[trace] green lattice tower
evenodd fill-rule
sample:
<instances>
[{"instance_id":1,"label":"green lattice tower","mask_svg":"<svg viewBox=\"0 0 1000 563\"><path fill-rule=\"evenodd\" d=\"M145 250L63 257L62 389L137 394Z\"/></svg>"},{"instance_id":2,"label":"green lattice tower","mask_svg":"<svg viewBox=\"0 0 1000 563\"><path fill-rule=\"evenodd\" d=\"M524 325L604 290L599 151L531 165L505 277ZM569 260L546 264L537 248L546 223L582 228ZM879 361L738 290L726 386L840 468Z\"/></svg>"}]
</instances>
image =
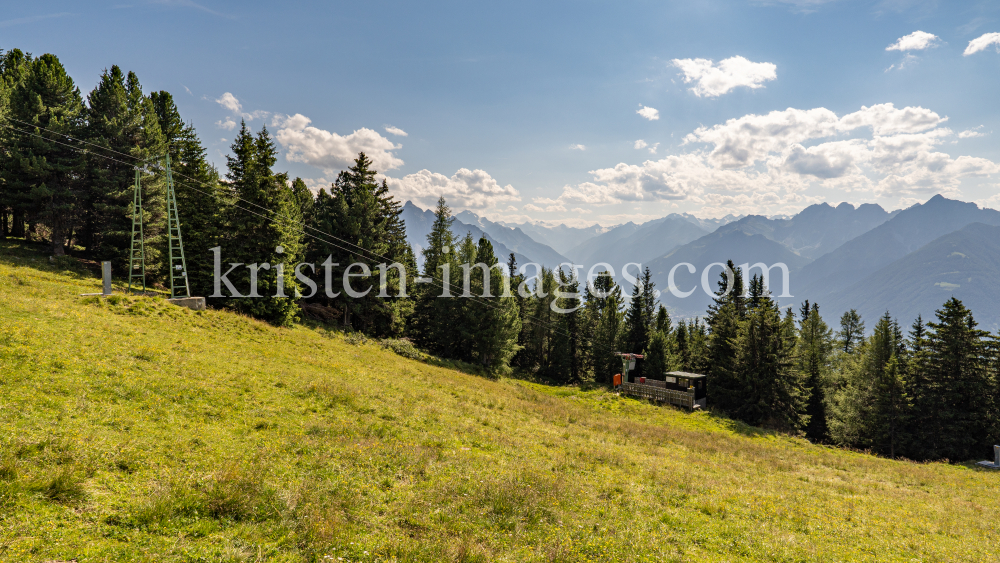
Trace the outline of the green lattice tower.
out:
<instances>
[{"instance_id":1,"label":"green lattice tower","mask_svg":"<svg viewBox=\"0 0 1000 563\"><path fill-rule=\"evenodd\" d=\"M165 157L165 168L167 187L167 202L169 270L171 293L171 298L190 297L190 291L187 277L186 262L184 254L173 179L171 171L169 152Z\"/></svg>"},{"instance_id":2,"label":"green lattice tower","mask_svg":"<svg viewBox=\"0 0 1000 563\"><path fill-rule=\"evenodd\" d=\"M145 264L143 218L141 183L140 179L141 171L139 167L135 167L135 185L134 189L132 237L131 243L128 292L132 292L133 280L137 286L141 283L142 291L145 292Z\"/></svg>"}]
</instances>

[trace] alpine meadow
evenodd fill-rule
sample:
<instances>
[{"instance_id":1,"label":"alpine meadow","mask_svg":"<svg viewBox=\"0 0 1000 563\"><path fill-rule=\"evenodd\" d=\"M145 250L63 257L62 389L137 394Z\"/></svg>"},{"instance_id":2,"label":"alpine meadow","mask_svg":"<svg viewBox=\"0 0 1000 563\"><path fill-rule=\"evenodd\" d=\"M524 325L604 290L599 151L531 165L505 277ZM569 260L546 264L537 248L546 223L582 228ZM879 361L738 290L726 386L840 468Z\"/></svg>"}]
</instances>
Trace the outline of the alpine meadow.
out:
<instances>
[{"instance_id":1,"label":"alpine meadow","mask_svg":"<svg viewBox=\"0 0 1000 563\"><path fill-rule=\"evenodd\" d=\"M644 562L993 561L1000 541L1000 160L995 92L1000 86L1000 7L963 0L957 3L788 0L769 2L475 5L317 2L249 6L222 0L86 5L46 0L0 14L0 563Z\"/></svg>"}]
</instances>

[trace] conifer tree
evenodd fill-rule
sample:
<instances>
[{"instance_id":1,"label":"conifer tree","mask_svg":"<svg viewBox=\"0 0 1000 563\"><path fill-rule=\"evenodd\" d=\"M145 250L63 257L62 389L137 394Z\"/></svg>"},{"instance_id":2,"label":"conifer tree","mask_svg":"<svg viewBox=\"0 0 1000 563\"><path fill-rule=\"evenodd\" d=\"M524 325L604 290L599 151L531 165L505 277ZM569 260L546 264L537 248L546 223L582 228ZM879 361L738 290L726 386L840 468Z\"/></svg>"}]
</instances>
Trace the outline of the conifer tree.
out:
<instances>
[{"instance_id":1,"label":"conifer tree","mask_svg":"<svg viewBox=\"0 0 1000 563\"><path fill-rule=\"evenodd\" d=\"M834 396L830 422L830 436L839 444L868 449L884 455L895 457L906 440L906 422L910 409L905 389L904 373L905 359L901 354L902 334L888 312L878 322L871 337L855 345L858 360L850 363L843 386Z\"/></svg>"},{"instance_id":2,"label":"conifer tree","mask_svg":"<svg viewBox=\"0 0 1000 563\"><path fill-rule=\"evenodd\" d=\"M582 380L584 364L584 348L582 301L579 294L579 282L575 275L560 269L553 273L558 283L555 289L555 304L558 310L554 316L556 323L553 328L551 337L553 342L550 376L554 380L565 383L578 382Z\"/></svg>"},{"instance_id":3,"label":"conifer tree","mask_svg":"<svg viewBox=\"0 0 1000 563\"><path fill-rule=\"evenodd\" d=\"M624 352L642 354L648 345L654 320L654 314L656 309L655 286L649 268L647 267L633 289L632 297L625 318L625 331ZM643 362L638 362L636 372L630 375L637 377L642 376Z\"/></svg>"},{"instance_id":4,"label":"conifer tree","mask_svg":"<svg viewBox=\"0 0 1000 563\"><path fill-rule=\"evenodd\" d=\"M752 425L762 425L790 431L798 431L808 422L804 412L806 399L804 385L794 366L794 348L789 334L790 316L783 321L776 303L771 298L761 278L755 275L751 280L747 314L747 318L741 322L734 342L735 346L734 379L744 393L743 400L732 409L731 415Z\"/></svg>"},{"instance_id":5,"label":"conifer tree","mask_svg":"<svg viewBox=\"0 0 1000 563\"><path fill-rule=\"evenodd\" d=\"M805 429L806 437L815 442L822 442L828 439L828 425L826 407L827 400L826 391L828 387L827 374L829 367L829 357L833 348L833 340L832 331L820 316L818 304L814 303L810 306L808 299L803 305L800 314L801 318L799 331L798 350L799 371L805 378L805 387L808 394L806 412L810 419Z\"/></svg>"},{"instance_id":6,"label":"conifer tree","mask_svg":"<svg viewBox=\"0 0 1000 563\"><path fill-rule=\"evenodd\" d=\"M995 385L991 378L986 333L976 328L977 324L969 310L957 299L952 297L936 312L937 322L927 323L928 333L923 342L923 350L918 353L908 387L913 403L912 427L915 439L909 456L920 459L940 459L963 460L988 455L993 419Z\"/></svg>"},{"instance_id":7,"label":"conifer tree","mask_svg":"<svg viewBox=\"0 0 1000 563\"><path fill-rule=\"evenodd\" d=\"M65 254L65 249L82 221L80 207L85 188L82 178L84 163L80 152L62 142L64 136L79 138L84 125L84 108L80 92L56 56L46 54L29 61L24 60L18 72L23 74L10 93L10 118L15 119L19 129L30 130L34 135L7 132L6 147L8 159L4 164L8 174L7 188L20 195L16 207L31 221L44 221L53 252L57 256ZM15 223L22 220L15 215Z\"/></svg>"},{"instance_id":8,"label":"conifer tree","mask_svg":"<svg viewBox=\"0 0 1000 563\"><path fill-rule=\"evenodd\" d=\"M199 139L192 125L184 123L171 94L165 91L151 92L149 97L157 117L166 149L170 153L179 216L182 232L190 291L197 296L210 296L214 290L214 255L211 250L220 244L225 232L224 218L231 212L228 208L234 202L227 200L225 191L219 182L219 172L207 161L207 151ZM162 211L156 209L154 200L154 208L146 212L162 217Z\"/></svg>"},{"instance_id":9,"label":"conifer tree","mask_svg":"<svg viewBox=\"0 0 1000 563\"><path fill-rule=\"evenodd\" d=\"M440 197L435 210L435 220L431 230L427 236L427 245L423 248L424 266L423 278L433 280L429 283L418 284L414 287L415 305L412 327L412 336L420 344L430 350L451 357L453 346L454 328L456 316L452 300L441 295L459 295L452 283L461 274L454 256L455 238L451 229L454 219L445 199ZM448 275L448 282L444 281L446 271Z\"/></svg>"},{"instance_id":10,"label":"conifer tree","mask_svg":"<svg viewBox=\"0 0 1000 563\"><path fill-rule=\"evenodd\" d=\"M741 269L736 267L730 259L726 269L721 273L717 291L712 304L709 308L706 321L710 331L708 342L708 373L710 377L708 385L708 401L710 405L725 412L733 412L743 400L743 387L735 378L735 342L740 323L746 316L745 290Z\"/></svg>"},{"instance_id":11,"label":"conifer tree","mask_svg":"<svg viewBox=\"0 0 1000 563\"><path fill-rule=\"evenodd\" d=\"M222 246L221 262L243 264L233 269L228 278L242 297L225 295L225 306L279 326L288 325L296 318L298 307L294 297L297 290L293 268L302 256L301 232L295 206L284 174L277 174L271 170L276 160L275 148L265 126L255 137L243 123L231 147L233 155L227 157L228 170L227 177L230 196L236 203L229 211L227 223L229 228ZM279 277L278 264L285 264ZM256 279L256 295L253 287Z\"/></svg>"},{"instance_id":12,"label":"conifer tree","mask_svg":"<svg viewBox=\"0 0 1000 563\"><path fill-rule=\"evenodd\" d=\"M0 127L0 169L5 172L0 180L0 231L14 237L25 237L25 227L29 214L34 213L36 206L30 196L31 183L18 176L18 158L23 147L25 133L6 127ZM32 56L17 49L0 53L0 90L2 94L0 101L3 114L0 118L17 118L19 97L16 95L31 72ZM19 130L30 130L30 125L12 120L8 124Z\"/></svg>"},{"instance_id":13,"label":"conifer tree","mask_svg":"<svg viewBox=\"0 0 1000 563\"><path fill-rule=\"evenodd\" d=\"M128 265L132 232L132 208L134 189L134 167L140 162L163 155L167 147L152 100L144 96L139 80L133 72L125 73L116 65L102 74L98 84L88 96L86 135L89 142L102 148L87 155L88 188L81 204L83 217L79 241L96 260L111 260L115 269L123 269ZM168 273L159 266L163 263L162 253L166 251L165 228L166 203L165 196L165 174L159 167L153 167L155 177L143 177L143 207L147 273L163 279ZM128 154L137 160L124 158L120 154Z\"/></svg>"},{"instance_id":14,"label":"conifer tree","mask_svg":"<svg viewBox=\"0 0 1000 563\"><path fill-rule=\"evenodd\" d=\"M491 371L501 370L508 366L510 360L518 350L517 339L521 329L521 321L516 300L510 291L510 278L497 268L498 263L491 242L483 236L479 240L475 252L475 262L485 265L488 269L485 275L489 275L489 292L483 285L483 278L473 279L471 285L474 297L468 299L466 310L471 316L469 323L475 328L471 335L471 348L473 355L473 360Z\"/></svg>"},{"instance_id":15,"label":"conifer tree","mask_svg":"<svg viewBox=\"0 0 1000 563\"><path fill-rule=\"evenodd\" d=\"M585 288L586 314L590 352L589 357L595 380L600 383L610 384L614 374L620 370L620 359L613 354L619 350L623 321L623 299L621 289L607 271L601 271L593 281L593 291L589 285Z\"/></svg>"},{"instance_id":16,"label":"conifer tree","mask_svg":"<svg viewBox=\"0 0 1000 563\"><path fill-rule=\"evenodd\" d=\"M300 181L287 188L290 210L287 215L309 220L309 239L308 262L316 264L315 282L319 290L311 298L341 311L341 321L346 328L378 336L401 335L413 304L403 291L407 278L412 282L416 267L412 252L406 241L401 204L390 195L387 184L378 182L370 159L361 152L351 167L339 173L328 194L322 193L313 203L309 189Z\"/></svg>"},{"instance_id":17,"label":"conifer tree","mask_svg":"<svg viewBox=\"0 0 1000 563\"><path fill-rule=\"evenodd\" d=\"M854 308L843 314L840 321L841 328L837 335L838 347L845 353L849 354L854 352L856 348L864 339L865 328L864 323L860 315Z\"/></svg>"}]
</instances>

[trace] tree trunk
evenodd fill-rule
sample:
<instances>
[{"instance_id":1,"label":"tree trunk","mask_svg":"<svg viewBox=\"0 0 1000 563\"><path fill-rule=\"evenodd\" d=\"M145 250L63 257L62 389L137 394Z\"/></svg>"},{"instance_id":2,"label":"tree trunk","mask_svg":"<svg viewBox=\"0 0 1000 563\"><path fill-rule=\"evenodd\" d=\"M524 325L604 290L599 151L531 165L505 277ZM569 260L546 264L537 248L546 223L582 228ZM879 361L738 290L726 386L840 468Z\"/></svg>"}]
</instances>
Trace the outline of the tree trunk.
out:
<instances>
[{"instance_id":1,"label":"tree trunk","mask_svg":"<svg viewBox=\"0 0 1000 563\"><path fill-rule=\"evenodd\" d=\"M7 211L8 210L4 209L0 211L0 240L6 239L8 231L8 216Z\"/></svg>"},{"instance_id":2,"label":"tree trunk","mask_svg":"<svg viewBox=\"0 0 1000 563\"><path fill-rule=\"evenodd\" d=\"M12 215L11 236L17 238L22 238L25 236L24 225L24 218L20 210L14 209Z\"/></svg>"}]
</instances>

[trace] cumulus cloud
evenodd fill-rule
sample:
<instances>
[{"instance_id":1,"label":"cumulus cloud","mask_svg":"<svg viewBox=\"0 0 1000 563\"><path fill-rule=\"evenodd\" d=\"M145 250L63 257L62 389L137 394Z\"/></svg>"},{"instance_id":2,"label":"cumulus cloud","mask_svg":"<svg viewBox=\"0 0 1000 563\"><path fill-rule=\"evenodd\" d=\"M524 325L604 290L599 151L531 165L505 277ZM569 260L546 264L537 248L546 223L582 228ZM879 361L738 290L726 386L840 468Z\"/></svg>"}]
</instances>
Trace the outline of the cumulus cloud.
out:
<instances>
[{"instance_id":1,"label":"cumulus cloud","mask_svg":"<svg viewBox=\"0 0 1000 563\"><path fill-rule=\"evenodd\" d=\"M648 150L650 154L656 154L657 152L658 147L661 143L656 143L649 147L648 146Z\"/></svg>"},{"instance_id":2,"label":"cumulus cloud","mask_svg":"<svg viewBox=\"0 0 1000 563\"><path fill-rule=\"evenodd\" d=\"M961 139L981 137L985 136L985 134L978 130L984 126L982 125L975 128L965 130L959 133L958 136Z\"/></svg>"},{"instance_id":3,"label":"cumulus cloud","mask_svg":"<svg viewBox=\"0 0 1000 563\"><path fill-rule=\"evenodd\" d=\"M384 129L387 133L398 136L407 137L408 133L400 128L389 125L384 125Z\"/></svg>"},{"instance_id":4,"label":"cumulus cloud","mask_svg":"<svg viewBox=\"0 0 1000 563\"><path fill-rule=\"evenodd\" d=\"M986 49L991 45L997 45L1000 51L1000 33L996 32L991 33L987 33L970 41L963 54L964 56L968 56Z\"/></svg>"},{"instance_id":5,"label":"cumulus cloud","mask_svg":"<svg viewBox=\"0 0 1000 563\"><path fill-rule=\"evenodd\" d=\"M372 129L361 128L348 135L342 135L310 126L311 120L299 113L283 120L274 137L286 150L286 157L288 161L306 163L321 169L328 174L345 169L352 165L359 152L363 152L372 160L374 169L381 172L397 168L404 164L392 151L400 149L402 145L396 145Z\"/></svg>"},{"instance_id":6,"label":"cumulus cloud","mask_svg":"<svg viewBox=\"0 0 1000 563\"><path fill-rule=\"evenodd\" d=\"M726 93L738 87L743 86L753 89L762 88L764 82L776 79L776 65L768 62L753 62L741 56L735 56L721 61L717 64L708 59L674 59L671 63L682 71L684 83L696 83L690 90L700 97L716 97Z\"/></svg>"},{"instance_id":7,"label":"cumulus cloud","mask_svg":"<svg viewBox=\"0 0 1000 563\"><path fill-rule=\"evenodd\" d=\"M247 121L255 119L265 119L272 113L262 110L256 110L252 112L242 112L242 105L236 97L231 92L225 92L222 96L214 101L229 111ZM225 122L217 122L218 126L228 129L232 129L235 125L231 118L227 118ZM230 121L233 125L229 126Z\"/></svg>"},{"instance_id":8,"label":"cumulus cloud","mask_svg":"<svg viewBox=\"0 0 1000 563\"><path fill-rule=\"evenodd\" d=\"M886 47L885 51L901 51L922 50L938 46L940 38L933 34L918 30L908 35L901 37L894 43Z\"/></svg>"},{"instance_id":9,"label":"cumulus cloud","mask_svg":"<svg viewBox=\"0 0 1000 563\"><path fill-rule=\"evenodd\" d=\"M225 120L220 120L215 123L216 126L222 129L229 130L233 130L237 125L235 121L230 117L226 117Z\"/></svg>"},{"instance_id":10,"label":"cumulus cloud","mask_svg":"<svg viewBox=\"0 0 1000 563\"><path fill-rule=\"evenodd\" d=\"M648 120L654 121L659 119L659 113L657 109L651 107L643 106L636 113Z\"/></svg>"},{"instance_id":11,"label":"cumulus cloud","mask_svg":"<svg viewBox=\"0 0 1000 563\"><path fill-rule=\"evenodd\" d=\"M886 197L911 197L936 193L956 193L964 180L987 177L1000 173L1000 166L988 159L969 156L954 157L940 150L940 145L978 134L975 129L956 134L944 125L948 119L924 107L897 108L889 103L862 107L857 111L840 116L825 108L801 109L791 108L762 115L750 114L708 127L700 127L684 138L686 153L590 171L593 180L564 187L558 199L533 202L539 208L571 204L607 205L628 202L667 202L685 200L702 205L706 212L758 213L785 210L794 211L813 200L802 192L812 186L845 191L864 191ZM635 142L635 148L648 148L648 144Z\"/></svg>"},{"instance_id":12,"label":"cumulus cloud","mask_svg":"<svg viewBox=\"0 0 1000 563\"><path fill-rule=\"evenodd\" d=\"M225 92L221 97L215 100L220 105L234 113L240 113L242 109L242 106L236 97L231 92Z\"/></svg>"},{"instance_id":13,"label":"cumulus cloud","mask_svg":"<svg viewBox=\"0 0 1000 563\"><path fill-rule=\"evenodd\" d=\"M387 178L387 182L394 195L402 200L410 200L425 207L431 207L442 195L448 202L449 206L458 209L466 208L479 210L494 207L505 202L520 201L520 193L511 185L502 186L485 171L462 168L450 177L426 169L400 178Z\"/></svg>"},{"instance_id":14,"label":"cumulus cloud","mask_svg":"<svg viewBox=\"0 0 1000 563\"><path fill-rule=\"evenodd\" d=\"M582 144L575 144L568 147L572 150L586 151L586 146Z\"/></svg>"},{"instance_id":15,"label":"cumulus cloud","mask_svg":"<svg viewBox=\"0 0 1000 563\"><path fill-rule=\"evenodd\" d=\"M641 139L635 141L634 145L634 149L639 150L647 147L648 146L647 142Z\"/></svg>"}]
</instances>

